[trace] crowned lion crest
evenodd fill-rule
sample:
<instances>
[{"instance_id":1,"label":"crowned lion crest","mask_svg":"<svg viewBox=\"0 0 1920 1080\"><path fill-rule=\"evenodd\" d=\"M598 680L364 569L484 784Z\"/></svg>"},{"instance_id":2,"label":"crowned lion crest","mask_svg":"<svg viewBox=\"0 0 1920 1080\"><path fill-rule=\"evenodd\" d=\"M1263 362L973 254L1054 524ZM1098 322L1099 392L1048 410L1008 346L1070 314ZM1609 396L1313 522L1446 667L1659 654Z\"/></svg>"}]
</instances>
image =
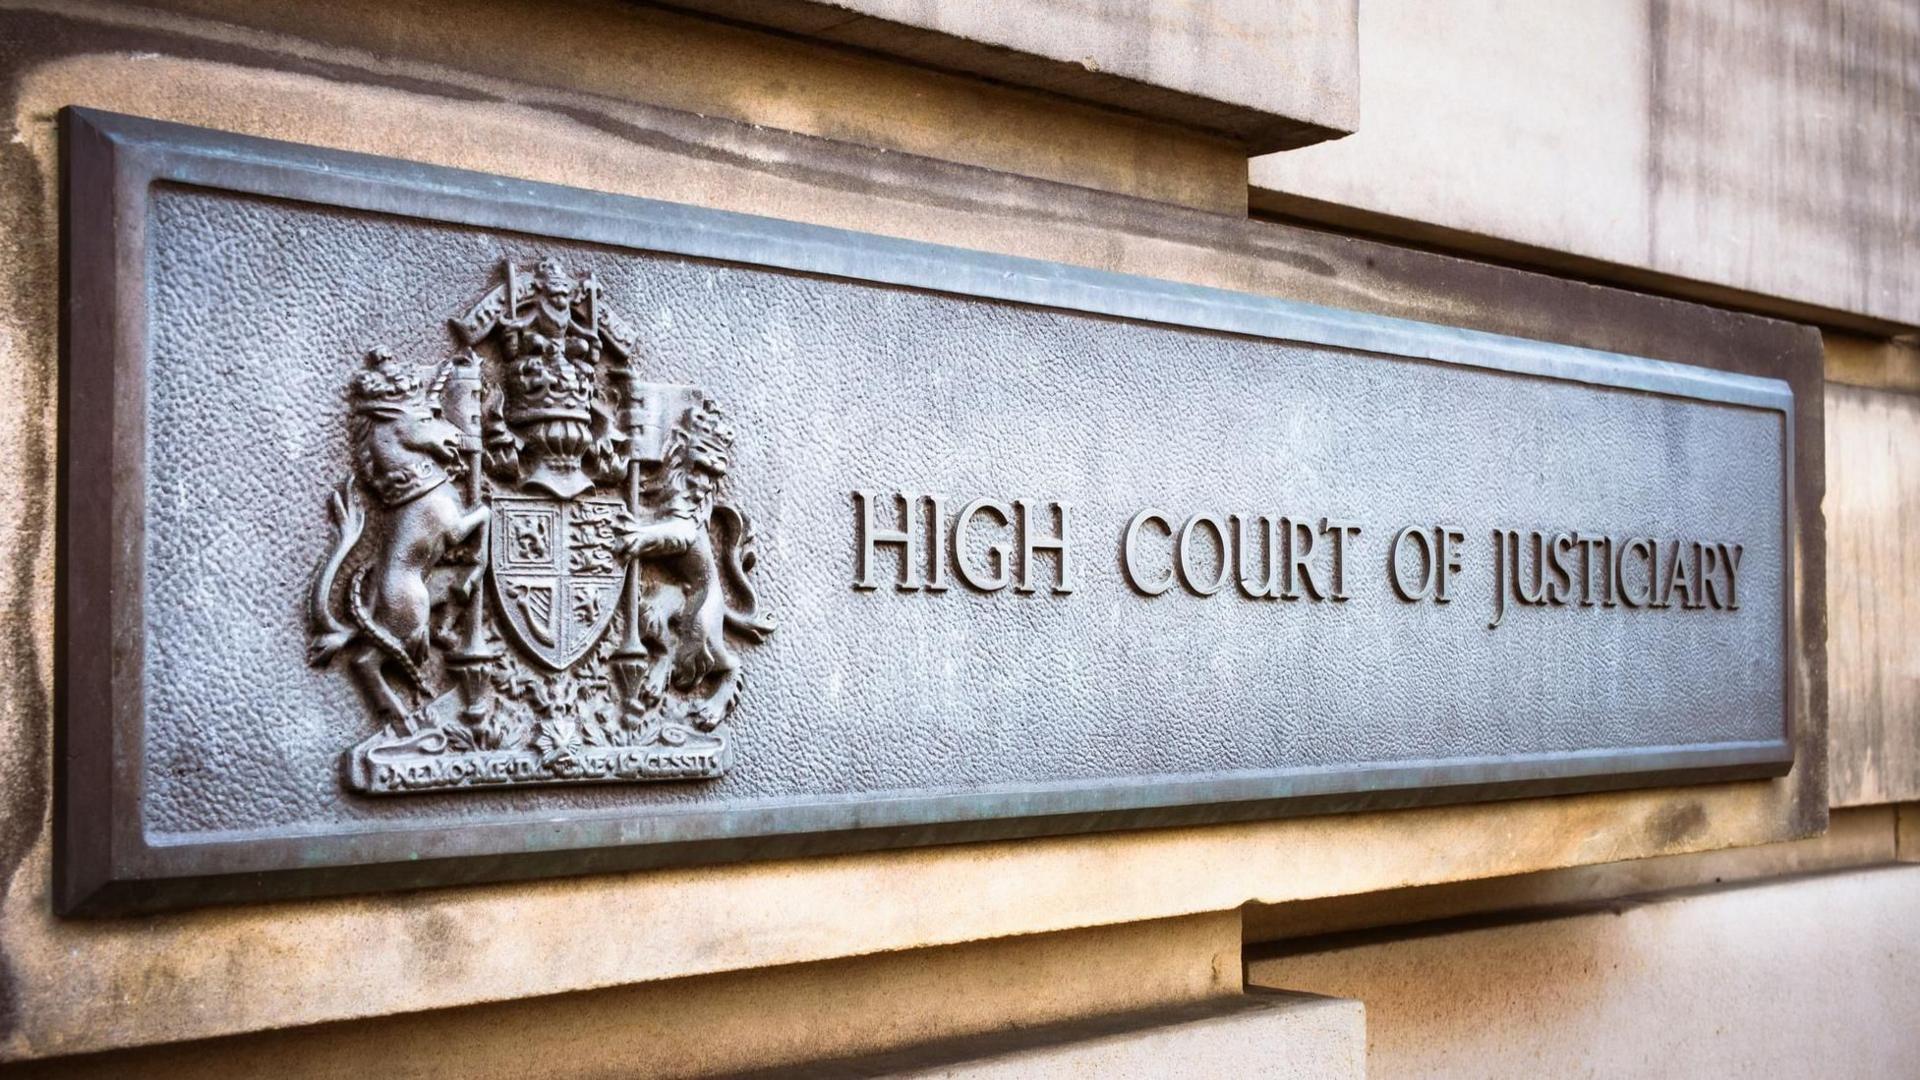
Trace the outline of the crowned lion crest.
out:
<instances>
[{"instance_id":1,"label":"crowned lion crest","mask_svg":"<svg viewBox=\"0 0 1920 1080\"><path fill-rule=\"evenodd\" d=\"M330 499L335 538L315 577L310 600L313 664L343 666L359 685L379 729L345 754L347 786L366 795L490 786L713 778L727 770L734 752L727 724L741 689L737 644L759 642L773 630L750 583L755 541L747 517L727 499L734 431L716 404L695 387L647 380L632 327L604 302L596 281L545 258L529 270L507 261L497 283L452 324L454 352L437 363L412 363L375 348L347 383L345 421L353 468Z\"/></svg>"}]
</instances>

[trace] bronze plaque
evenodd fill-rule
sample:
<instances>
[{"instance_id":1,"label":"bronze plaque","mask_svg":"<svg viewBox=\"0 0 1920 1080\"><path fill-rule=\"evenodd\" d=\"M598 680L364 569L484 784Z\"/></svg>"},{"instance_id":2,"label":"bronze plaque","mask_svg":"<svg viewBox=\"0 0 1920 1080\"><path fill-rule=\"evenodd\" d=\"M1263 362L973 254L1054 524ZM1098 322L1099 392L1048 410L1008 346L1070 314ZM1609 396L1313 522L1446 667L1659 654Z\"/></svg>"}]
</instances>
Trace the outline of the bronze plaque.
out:
<instances>
[{"instance_id":1,"label":"bronze plaque","mask_svg":"<svg viewBox=\"0 0 1920 1080\"><path fill-rule=\"evenodd\" d=\"M1789 768L1792 396L1782 382L1133 277L70 110L67 122L59 903L91 914L209 902L1779 774Z\"/></svg>"}]
</instances>

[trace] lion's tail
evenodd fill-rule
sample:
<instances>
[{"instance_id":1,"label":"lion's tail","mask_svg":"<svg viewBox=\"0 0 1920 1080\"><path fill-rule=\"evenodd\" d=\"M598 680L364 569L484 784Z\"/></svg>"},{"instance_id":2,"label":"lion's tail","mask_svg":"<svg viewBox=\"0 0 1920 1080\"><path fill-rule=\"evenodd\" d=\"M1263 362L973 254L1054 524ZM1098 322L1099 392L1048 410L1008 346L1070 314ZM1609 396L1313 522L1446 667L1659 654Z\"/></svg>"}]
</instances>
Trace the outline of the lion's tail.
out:
<instances>
[{"instance_id":1,"label":"lion's tail","mask_svg":"<svg viewBox=\"0 0 1920 1080\"><path fill-rule=\"evenodd\" d=\"M349 591L351 612L359 630L386 656L400 666L410 684L423 692L427 691L425 677L412 657L401 643L374 619L364 601L364 584L369 569L362 567L354 576Z\"/></svg>"},{"instance_id":2,"label":"lion's tail","mask_svg":"<svg viewBox=\"0 0 1920 1080\"><path fill-rule=\"evenodd\" d=\"M309 662L316 666L324 666L357 635L357 630L343 623L333 612L332 597L340 569L359 540L365 525L365 514L358 500L353 481L350 477L332 494L329 509L336 533L336 542L316 576L310 600L310 626L313 639L309 651Z\"/></svg>"},{"instance_id":3,"label":"lion's tail","mask_svg":"<svg viewBox=\"0 0 1920 1080\"><path fill-rule=\"evenodd\" d=\"M715 503L711 520L717 523L724 521L727 535L721 542L723 556L720 561L727 579L726 584L729 590L743 601L743 607L737 611L729 604L725 617L726 629L752 641L762 640L776 629L774 620L758 610L759 600L748 575L756 561L755 540L749 521L739 510L727 503Z\"/></svg>"}]
</instances>

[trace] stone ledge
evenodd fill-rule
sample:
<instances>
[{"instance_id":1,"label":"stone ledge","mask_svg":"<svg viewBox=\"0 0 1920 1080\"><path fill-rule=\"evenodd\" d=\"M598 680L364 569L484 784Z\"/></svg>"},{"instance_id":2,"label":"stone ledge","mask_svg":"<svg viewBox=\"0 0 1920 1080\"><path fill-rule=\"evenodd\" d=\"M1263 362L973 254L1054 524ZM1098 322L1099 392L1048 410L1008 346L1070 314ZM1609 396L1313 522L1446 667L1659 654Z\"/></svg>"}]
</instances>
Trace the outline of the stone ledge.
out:
<instances>
[{"instance_id":1,"label":"stone ledge","mask_svg":"<svg viewBox=\"0 0 1920 1080\"><path fill-rule=\"evenodd\" d=\"M1248 980L1361 999L1367 1002L1370 1068L1380 1076L1913 1076L1920 1038L1910 1019L1920 1007L1920 981L1911 976L1920 955L1911 927L1920 910L1920 868L1895 865L1674 892L1605 903L1515 912L1292 942L1248 957Z\"/></svg>"},{"instance_id":2,"label":"stone ledge","mask_svg":"<svg viewBox=\"0 0 1920 1080\"><path fill-rule=\"evenodd\" d=\"M1241 145L1251 155L1287 150L1342 137L1357 130L1359 117L1357 4L1352 0L1301 5L1269 5L1259 0L1223 0L1157 7L1147 0L1093 5L1052 2L1015 5L891 0L671 0L670 6L1055 94L1211 133Z\"/></svg>"},{"instance_id":3,"label":"stone ledge","mask_svg":"<svg viewBox=\"0 0 1920 1080\"><path fill-rule=\"evenodd\" d=\"M993 1080L1004 1078L1098 1076L1112 1080L1148 1079L1173 1075L1267 1080L1364 1078L1367 1039L1363 1002L1255 987L1243 995L1149 1011L1122 1014L941 1042L891 1053L750 1074L756 1080L803 1075L816 1080L929 1077Z\"/></svg>"}]
</instances>

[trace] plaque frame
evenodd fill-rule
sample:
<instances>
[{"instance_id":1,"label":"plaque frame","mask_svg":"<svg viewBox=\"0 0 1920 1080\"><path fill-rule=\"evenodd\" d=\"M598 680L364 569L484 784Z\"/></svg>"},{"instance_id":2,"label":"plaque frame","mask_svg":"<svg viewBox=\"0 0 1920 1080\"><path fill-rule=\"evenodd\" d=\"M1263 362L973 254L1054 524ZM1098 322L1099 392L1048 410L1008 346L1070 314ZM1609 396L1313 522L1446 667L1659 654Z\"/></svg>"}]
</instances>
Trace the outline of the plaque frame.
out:
<instances>
[{"instance_id":1,"label":"plaque frame","mask_svg":"<svg viewBox=\"0 0 1920 1080\"><path fill-rule=\"evenodd\" d=\"M71 107L62 112L62 265L56 672L54 905L62 915L105 915L191 906L1011 838L1781 776L1792 770L1796 691L1794 398L1785 381L1184 284L248 137ZM1782 713L1778 739L1170 779L1165 777L862 800L804 797L770 807L558 815L463 825L306 833L266 831L184 843L151 843L141 824L144 725L142 628L146 362L146 209L153 184L169 183L458 225L496 229L1177 326L1239 334L1776 411L1782 415Z\"/></svg>"}]
</instances>

